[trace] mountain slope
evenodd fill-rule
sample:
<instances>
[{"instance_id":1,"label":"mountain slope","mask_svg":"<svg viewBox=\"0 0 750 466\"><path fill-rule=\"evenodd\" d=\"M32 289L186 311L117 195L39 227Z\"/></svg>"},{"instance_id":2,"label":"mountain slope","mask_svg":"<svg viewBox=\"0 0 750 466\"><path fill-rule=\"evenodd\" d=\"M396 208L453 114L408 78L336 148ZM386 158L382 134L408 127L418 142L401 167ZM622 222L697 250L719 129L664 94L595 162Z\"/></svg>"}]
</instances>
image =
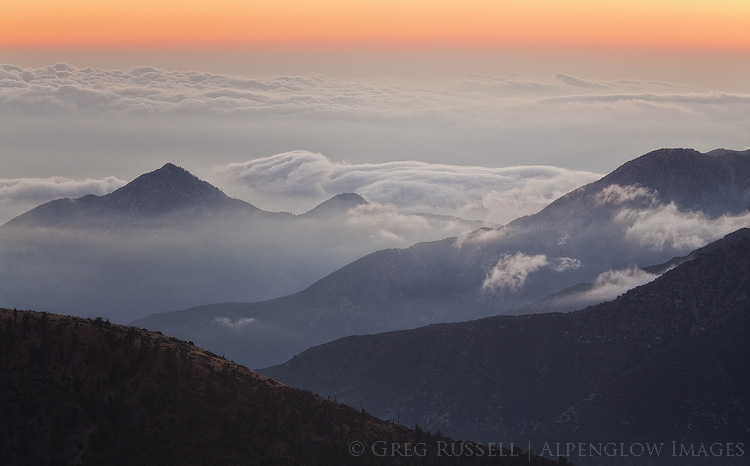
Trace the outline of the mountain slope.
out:
<instances>
[{"instance_id":1,"label":"mountain slope","mask_svg":"<svg viewBox=\"0 0 750 466\"><path fill-rule=\"evenodd\" d=\"M373 253L343 267L296 294L262 303L203 306L169 314L153 315L134 324L191 339L255 368L279 363L307 347L347 335L411 328L438 322L453 322L500 314L521 307L570 286L593 281L604 272L626 270L636 266L661 263L699 247L739 227L750 225L750 154L734 152L705 154L686 149L664 149L641 156L596 182L580 188L558 199L536 215L523 217L500 229L481 229L462 236ZM688 207L702 210L679 210ZM715 217L719 211L728 214Z\"/></svg>"},{"instance_id":2,"label":"mountain slope","mask_svg":"<svg viewBox=\"0 0 750 466\"><path fill-rule=\"evenodd\" d=\"M349 337L310 349L283 364L260 372L288 384L334 395L341 401L391 420L396 414L404 421L455 435L485 440L499 437L535 443L552 442L704 442L745 442L750 418L750 260L750 228L728 236L652 282L632 290L615 300L570 313L494 317L462 323L433 325L419 329L364 336ZM722 464L744 464L745 459L721 458Z\"/></svg>"},{"instance_id":3,"label":"mountain slope","mask_svg":"<svg viewBox=\"0 0 750 466\"><path fill-rule=\"evenodd\" d=\"M19 216L0 227L0 303L6 306L40 309L65 313L88 312L87 316L103 315L115 321L126 322L152 313L221 301L258 301L296 292L345 264L376 250L391 246L406 246L420 239L433 239L474 229L482 224L453 218L442 218L420 215L402 215L392 210L381 212L377 203L357 210L365 201L356 194L339 195L303 215L266 212L240 200L230 198L215 187L171 163L143 175L110 194L52 201Z\"/></svg>"},{"instance_id":4,"label":"mountain slope","mask_svg":"<svg viewBox=\"0 0 750 466\"><path fill-rule=\"evenodd\" d=\"M715 150L705 154L691 149L660 149L641 156L624 164L598 181L582 187L555 201L537 214L521 218L510 223L511 227L522 229L536 229L548 227L573 226L581 227L600 222L605 215L619 212L624 205L631 208L652 207L652 202L657 199L666 203L673 202L679 210L703 212L709 217L745 213L750 207L750 186L747 181L750 176L750 151ZM611 187L617 187L626 189L606 189Z\"/></svg>"},{"instance_id":5,"label":"mountain slope","mask_svg":"<svg viewBox=\"0 0 750 466\"><path fill-rule=\"evenodd\" d=\"M488 464L509 465L554 463L518 452L515 458L440 457L438 447L453 440L385 422L340 404L283 385L187 343L161 335L102 321L31 312L0 309L0 436L0 463L12 465L67 464L94 465L278 465L425 464ZM401 447L423 445L423 455L402 456L384 452L386 442ZM357 445L364 447L360 456L354 455Z\"/></svg>"}]
</instances>

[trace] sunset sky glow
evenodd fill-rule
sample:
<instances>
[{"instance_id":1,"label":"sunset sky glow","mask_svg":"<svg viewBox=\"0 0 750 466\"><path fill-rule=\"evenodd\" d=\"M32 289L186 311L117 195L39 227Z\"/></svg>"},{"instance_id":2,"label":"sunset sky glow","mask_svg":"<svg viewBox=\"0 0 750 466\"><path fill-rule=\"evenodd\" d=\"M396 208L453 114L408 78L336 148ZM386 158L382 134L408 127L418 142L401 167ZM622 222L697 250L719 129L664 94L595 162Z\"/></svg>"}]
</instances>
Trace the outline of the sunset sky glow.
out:
<instances>
[{"instance_id":1,"label":"sunset sky glow","mask_svg":"<svg viewBox=\"0 0 750 466\"><path fill-rule=\"evenodd\" d=\"M589 0L563 1L456 1L332 0L325 1L293 0L262 1L218 0L210 2L191 0L155 2L144 0L114 0L105 2L88 0L12 0L3 6L4 14L0 15L0 46L16 48L94 47L215 46L343 46L362 45L386 47L415 46L502 47L552 47L567 46L588 48L613 47L637 48L652 47L687 49L750 50L750 35L746 31L750 20L750 2L746 0L684 1L665 0L657 1L602 2Z\"/></svg>"},{"instance_id":2,"label":"sunset sky glow","mask_svg":"<svg viewBox=\"0 0 750 466\"><path fill-rule=\"evenodd\" d=\"M113 185L172 162L265 209L301 212L345 189L375 196L366 186L338 186L338 177L311 178L309 174L377 172L392 180L391 164L407 163L409 175L388 189L393 193L420 191L429 199L470 199L460 206L437 210L410 197L379 199L428 212L507 221L509 216L531 213L562 193L637 156L662 147L690 147L703 152L722 147L740 150L750 149L750 0L273 0L1 0L0 23L0 223L51 198L112 190ZM521 169L522 186L466 190L465 182L479 170L550 165L561 170L559 179L548 182ZM223 178L221 167L264 167L263 186L288 186L287 190L267 192L237 177ZM452 183L436 187L432 181L437 171ZM303 197L297 194L304 179L313 181Z\"/></svg>"}]
</instances>

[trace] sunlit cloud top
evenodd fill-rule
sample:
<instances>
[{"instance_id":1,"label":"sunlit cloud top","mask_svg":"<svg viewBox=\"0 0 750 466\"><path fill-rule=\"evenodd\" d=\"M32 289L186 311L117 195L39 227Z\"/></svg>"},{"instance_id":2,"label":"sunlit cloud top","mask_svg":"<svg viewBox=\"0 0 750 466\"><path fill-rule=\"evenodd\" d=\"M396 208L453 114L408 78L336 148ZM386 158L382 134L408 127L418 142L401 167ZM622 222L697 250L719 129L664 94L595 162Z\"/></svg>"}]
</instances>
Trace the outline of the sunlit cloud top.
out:
<instances>
[{"instance_id":1,"label":"sunlit cloud top","mask_svg":"<svg viewBox=\"0 0 750 466\"><path fill-rule=\"evenodd\" d=\"M96 2L85 0L34 0L5 2L0 20L0 47L134 46L289 45L317 46L322 44L400 46L405 44L507 47L525 46L648 47L750 50L750 36L746 32L750 17L750 3L743 0L681 0L606 2L587 0L558 1L554 0L510 0L501 2L482 0L455 1L331 0L325 2L308 0L279 0L272 2L250 2L238 0L218 0L207 2L193 0L173 1L119 0Z\"/></svg>"}]
</instances>

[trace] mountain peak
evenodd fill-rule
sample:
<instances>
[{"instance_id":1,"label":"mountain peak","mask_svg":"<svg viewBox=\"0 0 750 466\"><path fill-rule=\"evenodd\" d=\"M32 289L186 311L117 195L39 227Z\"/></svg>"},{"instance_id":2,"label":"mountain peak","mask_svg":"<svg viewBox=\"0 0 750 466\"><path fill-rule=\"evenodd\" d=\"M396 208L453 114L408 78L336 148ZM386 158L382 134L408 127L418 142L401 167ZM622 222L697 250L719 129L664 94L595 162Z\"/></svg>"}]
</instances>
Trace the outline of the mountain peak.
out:
<instances>
[{"instance_id":1,"label":"mountain peak","mask_svg":"<svg viewBox=\"0 0 750 466\"><path fill-rule=\"evenodd\" d=\"M322 203L304 214L313 216L324 215L333 215L343 213L349 209L369 203L360 195L355 193L341 193Z\"/></svg>"},{"instance_id":2,"label":"mountain peak","mask_svg":"<svg viewBox=\"0 0 750 466\"><path fill-rule=\"evenodd\" d=\"M106 201L118 207L148 215L157 215L177 209L186 209L194 211L205 211L231 203L241 202L230 198L217 188L210 184L199 179L183 168L167 162L165 165L158 169L140 176L128 184L105 196Z\"/></svg>"},{"instance_id":3,"label":"mountain peak","mask_svg":"<svg viewBox=\"0 0 750 466\"><path fill-rule=\"evenodd\" d=\"M111 225L113 217L117 221L155 218L178 212L182 218L189 219L204 214L216 215L231 212L255 212L261 210L246 202L228 197L220 190L207 182L199 179L186 170L172 163L167 163L160 168L144 174L122 187L104 196L90 194L76 199L57 199L41 205L11 220L7 224L16 226L45 225L69 226L93 228L100 228L104 225Z\"/></svg>"},{"instance_id":4,"label":"mountain peak","mask_svg":"<svg viewBox=\"0 0 750 466\"><path fill-rule=\"evenodd\" d=\"M750 210L750 151L735 151L722 149L704 153L692 149L678 148L663 148L648 153L625 163L601 179L577 189L556 200L535 215L519 218L509 224L516 228L546 228L553 223L571 227L592 224L596 219L597 212L603 214L598 201L603 191L612 187L636 187L644 194L628 202L631 207L646 208L652 201L665 204L672 203L681 211L699 211L713 218L729 213L734 215ZM617 212L626 204L617 204L603 218L610 218L613 212Z\"/></svg>"}]
</instances>

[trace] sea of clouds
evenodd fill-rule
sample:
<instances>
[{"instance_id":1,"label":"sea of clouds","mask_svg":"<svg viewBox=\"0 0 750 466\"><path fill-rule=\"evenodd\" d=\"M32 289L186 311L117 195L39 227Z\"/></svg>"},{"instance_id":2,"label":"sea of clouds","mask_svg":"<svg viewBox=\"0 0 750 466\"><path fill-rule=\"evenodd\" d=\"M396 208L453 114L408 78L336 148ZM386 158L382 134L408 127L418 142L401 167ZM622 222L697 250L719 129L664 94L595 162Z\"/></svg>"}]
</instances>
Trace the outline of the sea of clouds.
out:
<instances>
[{"instance_id":1,"label":"sea of clouds","mask_svg":"<svg viewBox=\"0 0 750 466\"><path fill-rule=\"evenodd\" d=\"M38 185L37 193L48 192L47 198L109 191L120 182L173 161L234 195L268 210L303 212L338 192L357 191L371 201L504 223L517 216L533 213L555 198L637 156L659 147L676 146L708 150L721 146L738 149L750 146L750 95L713 91L675 83L635 80L601 81L560 74L541 77L473 75L436 88L391 79L343 80L316 74L259 79L196 71L171 71L145 66L124 70L81 68L62 63L37 69L0 64L0 152L3 156L0 186L0 214L5 221L33 203L20 204L14 194L19 184Z\"/></svg>"}]
</instances>

